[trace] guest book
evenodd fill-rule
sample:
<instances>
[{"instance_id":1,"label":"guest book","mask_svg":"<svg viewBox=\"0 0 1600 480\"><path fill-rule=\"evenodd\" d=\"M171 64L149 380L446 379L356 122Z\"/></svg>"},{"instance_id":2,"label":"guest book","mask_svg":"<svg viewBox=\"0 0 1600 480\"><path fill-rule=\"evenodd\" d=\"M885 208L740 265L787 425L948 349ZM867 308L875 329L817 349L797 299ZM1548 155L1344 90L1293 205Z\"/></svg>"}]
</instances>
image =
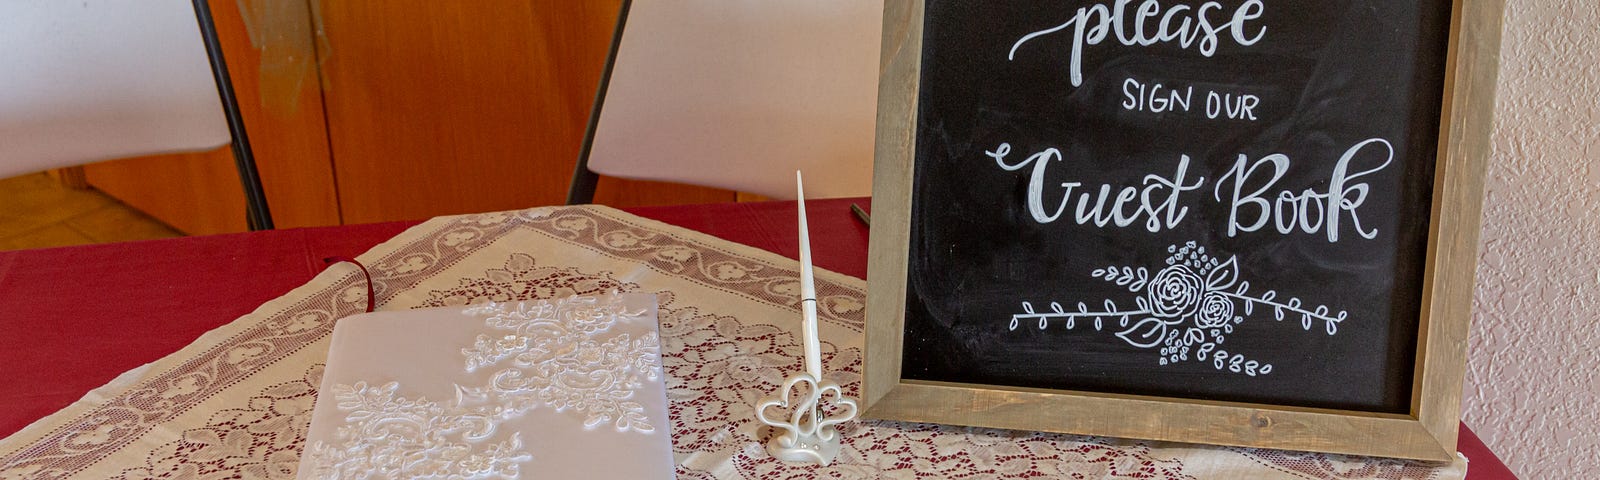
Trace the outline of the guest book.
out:
<instances>
[{"instance_id":1,"label":"guest book","mask_svg":"<svg viewBox=\"0 0 1600 480\"><path fill-rule=\"evenodd\" d=\"M638 479L674 477L655 297L646 293L613 295L363 314L343 319L336 326L300 466L299 478L617 478Z\"/></svg>"}]
</instances>

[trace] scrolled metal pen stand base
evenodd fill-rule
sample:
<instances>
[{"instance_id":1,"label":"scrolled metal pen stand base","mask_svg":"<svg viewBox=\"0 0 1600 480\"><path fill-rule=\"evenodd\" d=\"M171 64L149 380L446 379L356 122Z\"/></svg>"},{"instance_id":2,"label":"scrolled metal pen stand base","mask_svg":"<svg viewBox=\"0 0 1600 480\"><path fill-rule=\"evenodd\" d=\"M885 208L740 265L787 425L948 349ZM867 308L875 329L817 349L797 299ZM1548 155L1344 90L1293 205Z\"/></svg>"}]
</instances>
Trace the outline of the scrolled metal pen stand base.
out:
<instances>
[{"instance_id":1,"label":"scrolled metal pen stand base","mask_svg":"<svg viewBox=\"0 0 1600 480\"><path fill-rule=\"evenodd\" d=\"M841 439L835 425L854 419L858 412L857 402L844 396L840 387L832 382L820 381L808 373L799 373L787 379L776 395L765 398L757 404L757 417L760 422L785 432L769 440L766 446L768 453L783 461L798 463L813 463L825 466L833 462L841 449ZM838 407L840 415L830 418L820 409L827 393L833 394L832 402ZM791 398L794 394L794 387L803 383L810 389L791 406ZM787 418L773 419L769 414L769 409L786 410Z\"/></svg>"}]
</instances>

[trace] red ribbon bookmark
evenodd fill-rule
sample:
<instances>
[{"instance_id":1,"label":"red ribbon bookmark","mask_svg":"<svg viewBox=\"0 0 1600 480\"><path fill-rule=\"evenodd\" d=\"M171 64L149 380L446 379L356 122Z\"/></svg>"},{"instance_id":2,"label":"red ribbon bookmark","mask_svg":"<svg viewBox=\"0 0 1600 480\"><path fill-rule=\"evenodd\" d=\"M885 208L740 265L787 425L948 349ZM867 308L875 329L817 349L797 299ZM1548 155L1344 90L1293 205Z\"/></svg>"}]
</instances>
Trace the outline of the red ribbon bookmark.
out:
<instances>
[{"instance_id":1,"label":"red ribbon bookmark","mask_svg":"<svg viewBox=\"0 0 1600 480\"><path fill-rule=\"evenodd\" d=\"M365 278L366 284L367 294L366 298L367 304L365 312L370 313L375 311L375 297L372 279L368 269L361 263L353 258L341 256L332 256L324 259L324 262L330 265L339 262L346 262L351 263L357 266Z\"/></svg>"}]
</instances>

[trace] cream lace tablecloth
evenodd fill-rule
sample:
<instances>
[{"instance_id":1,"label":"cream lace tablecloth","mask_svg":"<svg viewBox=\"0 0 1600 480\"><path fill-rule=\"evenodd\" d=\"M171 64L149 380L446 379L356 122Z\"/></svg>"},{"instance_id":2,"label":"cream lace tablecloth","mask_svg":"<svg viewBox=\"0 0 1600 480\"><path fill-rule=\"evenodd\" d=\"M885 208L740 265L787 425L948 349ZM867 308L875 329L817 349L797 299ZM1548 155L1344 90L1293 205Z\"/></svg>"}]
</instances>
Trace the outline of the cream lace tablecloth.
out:
<instances>
[{"instance_id":1,"label":"cream lace tablecloth","mask_svg":"<svg viewBox=\"0 0 1600 480\"><path fill-rule=\"evenodd\" d=\"M1148 478L1451 479L1464 477L1465 461L1433 466L1392 460L1237 448L1203 447L1075 436L887 422L855 422L844 426L845 446L836 464L816 470L779 463L765 453L752 405L777 388L786 373L800 370L797 263L776 255L603 207L563 207L438 218L414 227L358 258L371 268L380 311L613 292L652 292L659 296L662 350L678 478L1012 478ZM69 407L0 442L0 478L293 478L316 396L333 321L364 309L367 291L355 267L343 264L159 361L128 372ZM829 377L855 396L859 386L866 282L830 272L817 272L825 368Z\"/></svg>"}]
</instances>

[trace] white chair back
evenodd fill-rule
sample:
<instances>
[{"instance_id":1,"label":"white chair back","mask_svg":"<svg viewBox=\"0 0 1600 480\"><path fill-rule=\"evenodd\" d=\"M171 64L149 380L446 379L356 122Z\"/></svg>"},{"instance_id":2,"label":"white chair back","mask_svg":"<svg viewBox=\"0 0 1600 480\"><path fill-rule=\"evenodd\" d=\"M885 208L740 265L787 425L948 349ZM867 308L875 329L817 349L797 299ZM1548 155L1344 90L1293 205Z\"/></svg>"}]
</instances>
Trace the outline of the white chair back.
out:
<instances>
[{"instance_id":1,"label":"white chair back","mask_svg":"<svg viewBox=\"0 0 1600 480\"><path fill-rule=\"evenodd\" d=\"M601 175L712 186L786 199L794 198L793 171L804 170L809 197L863 196L870 194L883 3L859 0L636 0L631 2L590 149L588 169Z\"/></svg>"},{"instance_id":2,"label":"white chair back","mask_svg":"<svg viewBox=\"0 0 1600 480\"><path fill-rule=\"evenodd\" d=\"M189 0L96 0L88 2L53 0L0 0L0 124L0 178L48 169L131 156L212 149L229 143L230 135L193 7Z\"/></svg>"}]
</instances>

